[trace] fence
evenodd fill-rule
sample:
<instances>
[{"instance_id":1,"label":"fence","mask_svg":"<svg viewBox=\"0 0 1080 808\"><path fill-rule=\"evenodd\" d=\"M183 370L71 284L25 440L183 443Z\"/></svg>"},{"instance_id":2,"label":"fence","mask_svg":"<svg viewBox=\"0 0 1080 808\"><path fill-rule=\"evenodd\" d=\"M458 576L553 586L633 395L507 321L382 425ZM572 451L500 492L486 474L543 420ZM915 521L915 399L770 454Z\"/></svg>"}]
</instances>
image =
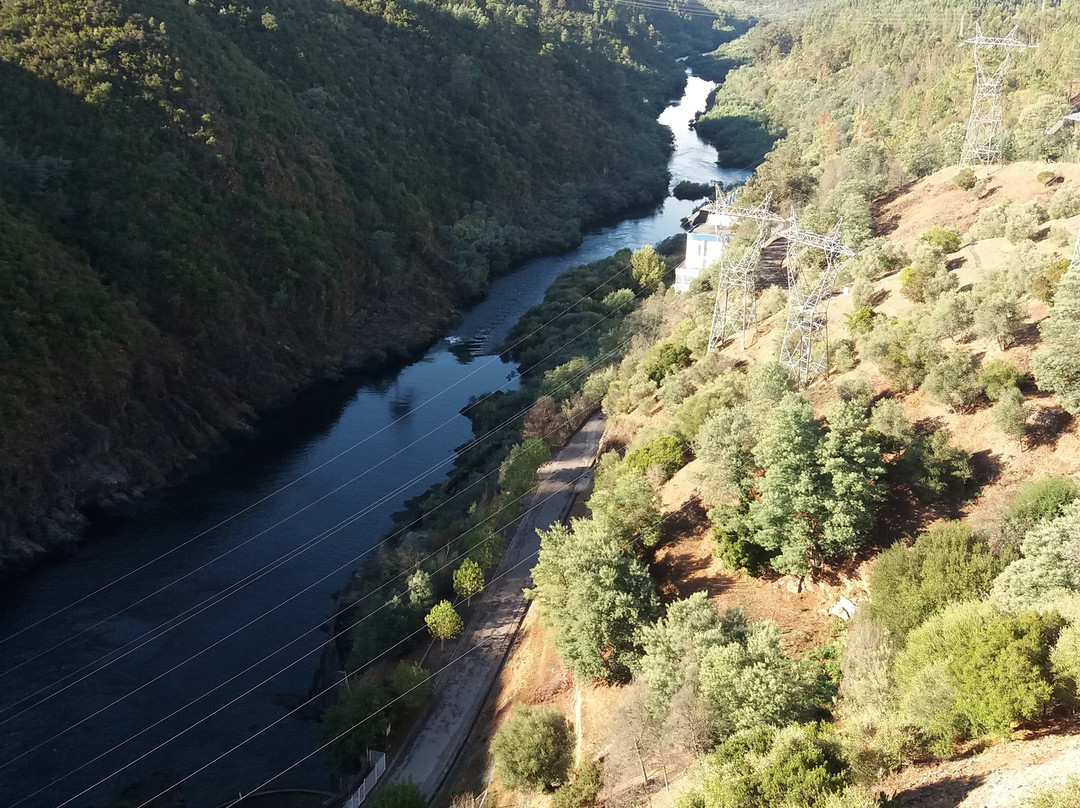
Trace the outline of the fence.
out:
<instances>
[{"instance_id":1,"label":"fence","mask_svg":"<svg viewBox=\"0 0 1080 808\"><path fill-rule=\"evenodd\" d=\"M372 768L356 791L352 793L344 803L343 808L358 808L375 787L379 779L386 770L386 753L369 751L367 756Z\"/></svg>"}]
</instances>

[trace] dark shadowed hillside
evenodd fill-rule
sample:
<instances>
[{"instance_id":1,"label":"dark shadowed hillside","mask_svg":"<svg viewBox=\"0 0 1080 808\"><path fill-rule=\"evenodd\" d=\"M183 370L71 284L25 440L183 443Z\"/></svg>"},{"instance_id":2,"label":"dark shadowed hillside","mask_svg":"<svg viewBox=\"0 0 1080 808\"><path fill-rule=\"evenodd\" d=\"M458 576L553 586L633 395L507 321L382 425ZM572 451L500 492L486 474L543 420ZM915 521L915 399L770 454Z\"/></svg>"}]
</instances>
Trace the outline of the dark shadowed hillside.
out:
<instances>
[{"instance_id":1,"label":"dark shadowed hillside","mask_svg":"<svg viewBox=\"0 0 1080 808\"><path fill-rule=\"evenodd\" d=\"M526 255L571 245L590 221L663 195L668 138L653 118L683 80L673 54L710 48L727 36L719 22L604 3L455 3L280 0L253 7L203 0L17 0L0 6L0 518L0 570L72 541L87 506L165 483L178 467L315 377L393 360L435 336L460 303L483 293L490 277Z\"/></svg>"}]
</instances>

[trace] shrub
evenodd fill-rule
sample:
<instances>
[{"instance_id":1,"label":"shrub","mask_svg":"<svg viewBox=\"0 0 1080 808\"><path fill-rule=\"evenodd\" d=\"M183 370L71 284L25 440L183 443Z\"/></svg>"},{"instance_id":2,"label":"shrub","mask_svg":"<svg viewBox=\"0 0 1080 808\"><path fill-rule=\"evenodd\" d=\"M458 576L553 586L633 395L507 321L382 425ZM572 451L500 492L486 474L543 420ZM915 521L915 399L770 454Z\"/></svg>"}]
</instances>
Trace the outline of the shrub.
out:
<instances>
[{"instance_id":1,"label":"shrub","mask_svg":"<svg viewBox=\"0 0 1080 808\"><path fill-rule=\"evenodd\" d=\"M948 430L939 430L917 440L913 448L911 465L915 467L911 472L913 490L921 499L933 501L939 499L950 490L963 486L971 478L970 454L950 444Z\"/></svg>"},{"instance_id":2,"label":"shrub","mask_svg":"<svg viewBox=\"0 0 1080 808\"><path fill-rule=\"evenodd\" d=\"M985 537L960 523L952 522L938 525L920 535L910 549L898 543L882 553L874 564L871 574L869 612L874 620L885 628L901 643L913 629L948 603L979 599L988 594L992 584L1009 559L1001 560L990 551Z\"/></svg>"},{"instance_id":3,"label":"shrub","mask_svg":"<svg viewBox=\"0 0 1080 808\"><path fill-rule=\"evenodd\" d=\"M979 381L978 368L978 359L967 351L957 350L947 355L945 359L931 367L922 386L937 402L948 405L952 409L962 411L970 410L983 396L983 388Z\"/></svg>"},{"instance_id":4,"label":"shrub","mask_svg":"<svg viewBox=\"0 0 1080 808\"><path fill-rule=\"evenodd\" d=\"M846 315L847 325L850 332L856 334L863 333L867 333L872 330L876 313L871 305L862 305Z\"/></svg>"},{"instance_id":5,"label":"shrub","mask_svg":"<svg viewBox=\"0 0 1080 808\"><path fill-rule=\"evenodd\" d=\"M1059 517L1068 505L1080 496L1080 485L1070 478L1064 477L1048 477L1027 483L1012 499L1006 515L1006 519L1026 522L1030 525L1043 521Z\"/></svg>"},{"instance_id":6,"label":"shrub","mask_svg":"<svg viewBox=\"0 0 1080 808\"><path fill-rule=\"evenodd\" d=\"M647 354L642 364L645 375L657 385L661 384L667 375L689 365L691 361L690 350L684 345L677 344L669 341L659 344Z\"/></svg>"},{"instance_id":7,"label":"shrub","mask_svg":"<svg viewBox=\"0 0 1080 808\"><path fill-rule=\"evenodd\" d=\"M988 603L955 603L910 633L905 648L898 654L895 669L902 708L940 752L951 750L953 741L988 734L1006 734L1012 722L1033 718L1050 704L1053 690L1049 656L1064 622L1058 615L1029 612L1013 616L1000 613Z\"/></svg>"},{"instance_id":8,"label":"shrub","mask_svg":"<svg viewBox=\"0 0 1080 808\"><path fill-rule=\"evenodd\" d=\"M731 737L705 757L702 778L697 790L684 793L676 802L677 808L697 808L704 805L713 808L780 808L824 805L829 798L842 792L852 782L849 765L840 745L815 725L797 725L778 730L761 727Z\"/></svg>"},{"instance_id":9,"label":"shrub","mask_svg":"<svg viewBox=\"0 0 1080 808\"><path fill-rule=\"evenodd\" d=\"M980 240L1005 236L1006 226L1008 217L1006 206L1002 205L992 205L980 211L976 221L968 231L968 237L972 240Z\"/></svg>"},{"instance_id":10,"label":"shrub","mask_svg":"<svg viewBox=\"0 0 1080 808\"><path fill-rule=\"evenodd\" d=\"M1032 239L1047 220L1047 211L1036 202L1030 201L1018 206L1013 206L1008 209L1004 236L1012 243L1016 244L1026 240Z\"/></svg>"},{"instance_id":11,"label":"shrub","mask_svg":"<svg viewBox=\"0 0 1080 808\"><path fill-rule=\"evenodd\" d=\"M997 401L1007 389L1016 388L1021 375L1012 364L1004 360L994 359L983 368L979 375L979 381L990 401Z\"/></svg>"},{"instance_id":12,"label":"shrub","mask_svg":"<svg viewBox=\"0 0 1080 808\"><path fill-rule=\"evenodd\" d=\"M778 286L769 286L761 292L756 304L756 314L759 320L764 320L779 312L787 308L787 295L785 291Z\"/></svg>"},{"instance_id":13,"label":"shrub","mask_svg":"<svg viewBox=\"0 0 1080 808\"><path fill-rule=\"evenodd\" d=\"M995 424L1005 435L1020 443L1022 448L1027 422L1032 412L1031 405L1026 403L1023 393L1017 387L1010 387L1003 392L992 411L992 417Z\"/></svg>"},{"instance_id":14,"label":"shrub","mask_svg":"<svg viewBox=\"0 0 1080 808\"><path fill-rule=\"evenodd\" d=\"M1064 784L1052 789L1041 790L1024 801L1025 808L1074 808L1080 804L1080 776L1070 775Z\"/></svg>"},{"instance_id":15,"label":"shrub","mask_svg":"<svg viewBox=\"0 0 1080 808\"><path fill-rule=\"evenodd\" d=\"M1080 414L1080 366L1075 359L1080 353L1080 271L1071 271L1063 276L1054 297L1054 305L1049 317L1040 324L1039 331L1046 345L1032 358L1032 367L1037 384L1044 390L1054 390L1060 395L1064 408L1072 414Z\"/></svg>"},{"instance_id":16,"label":"shrub","mask_svg":"<svg viewBox=\"0 0 1080 808\"><path fill-rule=\"evenodd\" d=\"M574 738L571 726L556 709L522 707L517 709L508 721L496 734L491 745L491 752L497 764L501 781L509 787L549 791L567 782L567 776L573 761Z\"/></svg>"},{"instance_id":17,"label":"shrub","mask_svg":"<svg viewBox=\"0 0 1080 808\"><path fill-rule=\"evenodd\" d=\"M1024 322L1025 312L1017 296L1007 291L992 291L980 300L974 312L974 322L976 333L983 338L992 338L996 340L1000 348L1004 350L1012 345L1024 330Z\"/></svg>"},{"instance_id":18,"label":"shrub","mask_svg":"<svg viewBox=\"0 0 1080 808\"><path fill-rule=\"evenodd\" d=\"M964 334L974 323L975 300L970 292L963 292L955 290L947 290L938 297L931 315L931 325L935 334L940 338L948 337L955 338Z\"/></svg>"},{"instance_id":19,"label":"shrub","mask_svg":"<svg viewBox=\"0 0 1080 808\"><path fill-rule=\"evenodd\" d=\"M1045 184L1049 182L1057 176L1056 172L1052 170L1042 170L1036 174L1036 180Z\"/></svg>"},{"instance_id":20,"label":"shrub","mask_svg":"<svg viewBox=\"0 0 1080 808\"><path fill-rule=\"evenodd\" d=\"M1023 536L1021 546L1023 557L1010 564L995 581L990 599L1001 608L1010 611L1045 607L1061 594L1080 591L1080 506L1074 501L1062 507L1060 516L1038 522L1019 517L1006 520L1005 533Z\"/></svg>"},{"instance_id":21,"label":"shrub","mask_svg":"<svg viewBox=\"0 0 1080 808\"><path fill-rule=\"evenodd\" d=\"M920 239L933 246L939 249L946 254L954 253L960 249L961 243L961 238L959 233L951 228L943 227L934 227L922 234Z\"/></svg>"},{"instance_id":22,"label":"shrub","mask_svg":"<svg viewBox=\"0 0 1080 808\"><path fill-rule=\"evenodd\" d=\"M1053 261L1044 272L1040 273L1033 278L1031 286L1032 296L1049 306L1053 304L1057 289L1062 279L1069 267L1070 261L1064 258Z\"/></svg>"},{"instance_id":23,"label":"shrub","mask_svg":"<svg viewBox=\"0 0 1080 808\"><path fill-rule=\"evenodd\" d=\"M1073 185L1062 185L1052 196L1049 204L1048 215L1050 219L1064 219L1080 214L1080 191Z\"/></svg>"},{"instance_id":24,"label":"shrub","mask_svg":"<svg viewBox=\"0 0 1080 808\"><path fill-rule=\"evenodd\" d=\"M628 453L624 461L626 467L644 472L655 466L659 466L667 477L671 476L684 465L687 446L685 441L682 437L675 435L666 435L657 438L645 445Z\"/></svg>"},{"instance_id":25,"label":"shrub","mask_svg":"<svg viewBox=\"0 0 1080 808\"><path fill-rule=\"evenodd\" d=\"M560 787L552 796L550 803L550 808L590 808L597 804L597 798L602 786L603 764L598 761L585 761L575 770L573 778L570 782Z\"/></svg>"},{"instance_id":26,"label":"shrub","mask_svg":"<svg viewBox=\"0 0 1080 808\"><path fill-rule=\"evenodd\" d=\"M1075 700L1080 684L1080 622L1074 622L1062 631L1051 654L1051 662L1055 676Z\"/></svg>"},{"instance_id":27,"label":"shrub","mask_svg":"<svg viewBox=\"0 0 1080 808\"><path fill-rule=\"evenodd\" d=\"M405 782L385 783L375 791L368 804L373 808L427 808L427 798L422 789L410 780Z\"/></svg>"},{"instance_id":28,"label":"shrub","mask_svg":"<svg viewBox=\"0 0 1080 808\"><path fill-rule=\"evenodd\" d=\"M855 345L854 341L847 339L842 339L834 342L829 345L829 358L830 364L835 371L839 373L844 373L853 369L857 363Z\"/></svg>"},{"instance_id":29,"label":"shrub","mask_svg":"<svg viewBox=\"0 0 1080 808\"><path fill-rule=\"evenodd\" d=\"M977 177L974 171L969 167L960 170L953 179L954 184L965 190L971 190L975 185L977 181Z\"/></svg>"}]
</instances>

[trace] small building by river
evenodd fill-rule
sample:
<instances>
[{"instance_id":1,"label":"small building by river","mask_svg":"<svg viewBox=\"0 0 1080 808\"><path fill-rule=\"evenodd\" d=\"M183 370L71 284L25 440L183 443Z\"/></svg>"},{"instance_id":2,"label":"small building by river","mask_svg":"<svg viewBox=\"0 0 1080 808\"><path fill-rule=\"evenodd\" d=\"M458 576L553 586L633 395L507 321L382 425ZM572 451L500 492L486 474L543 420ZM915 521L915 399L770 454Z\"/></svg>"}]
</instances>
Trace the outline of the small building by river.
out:
<instances>
[{"instance_id":1,"label":"small building by river","mask_svg":"<svg viewBox=\"0 0 1080 808\"><path fill-rule=\"evenodd\" d=\"M703 271L719 261L725 247L732 236L730 227L732 223L730 217L709 213L702 222L694 226L687 235L684 261L676 268L673 288L680 292L688 292L691 284Z\"/></svg>"}]
</instances>

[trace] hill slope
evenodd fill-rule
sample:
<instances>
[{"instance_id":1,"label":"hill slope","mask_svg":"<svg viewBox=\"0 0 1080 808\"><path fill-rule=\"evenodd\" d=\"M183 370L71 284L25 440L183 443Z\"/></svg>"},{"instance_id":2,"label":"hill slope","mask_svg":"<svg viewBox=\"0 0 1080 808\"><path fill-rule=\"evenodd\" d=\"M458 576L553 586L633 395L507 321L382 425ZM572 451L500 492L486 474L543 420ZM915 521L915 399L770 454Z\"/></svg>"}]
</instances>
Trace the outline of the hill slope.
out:
<instances>
[{"instance_id":1,"label":"hill slope","mask_svg":"<svg viewBox=\"0 0 1080 808\"><path fill-rule=\"evenodd\" d=\"M668 51L712 46L726 34L675 14L647 14L605 4L354 2L279 0L253 8L218 1L19 0L0 7L0 239L0 567L28 560L76 535L80 509L115 493L163 483L175 468L316 376L394 359L435 336L460 302L484 292L489 274L528 254L572 244L584 223L664 193L668 136L653 117L683 79Z\"/></svg>"}]
</instances>

